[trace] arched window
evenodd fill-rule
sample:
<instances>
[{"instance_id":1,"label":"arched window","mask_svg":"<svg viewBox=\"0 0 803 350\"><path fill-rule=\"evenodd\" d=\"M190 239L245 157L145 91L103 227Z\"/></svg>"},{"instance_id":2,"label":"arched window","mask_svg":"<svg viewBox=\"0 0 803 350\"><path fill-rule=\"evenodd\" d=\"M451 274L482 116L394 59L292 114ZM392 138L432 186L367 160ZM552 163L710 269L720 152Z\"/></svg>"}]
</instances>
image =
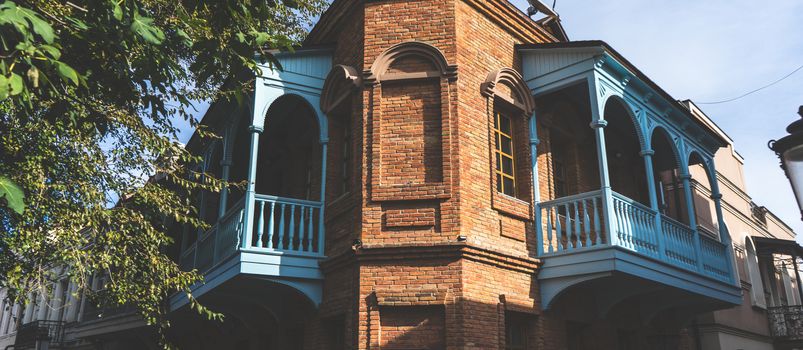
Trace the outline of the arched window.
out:
<instances>
[{"instance_id":1,"label":"arched window","mask_svg":"<svg viewBox=\"0 0 803 350\"><path fill-rule=\"evenodd\" d=\"M530 211L529 204L533 199L529 142L530 134L528 123L535 107L535 102L520 74L511 68L502 68L489 73L481 87L481 93L487 98L490 128L491 164L492 203L494 208L524 219L529 219Z\"/></svg>"},{"instance_id":2,"label":"arched window","mask_svg":"<svg viewBox=\"0 0 803 350\"><path fill-rule=\"evenodd\" d=\"M766 302L764 293L763 283L761 277L760 270L756 253L755 247L749 236L745 238L745 271L747 272L751 286L750 295L751 293L751 302L754 307L766 308Z\"/></svg>"}]
</instances>

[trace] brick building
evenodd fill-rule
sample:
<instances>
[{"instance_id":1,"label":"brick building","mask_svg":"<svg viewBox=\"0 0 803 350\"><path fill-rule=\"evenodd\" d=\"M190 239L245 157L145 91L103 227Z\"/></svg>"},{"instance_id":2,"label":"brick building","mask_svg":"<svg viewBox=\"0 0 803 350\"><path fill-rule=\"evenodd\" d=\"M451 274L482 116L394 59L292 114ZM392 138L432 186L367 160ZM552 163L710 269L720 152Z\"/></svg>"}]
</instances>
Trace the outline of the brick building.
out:
<instances>
[{"instance_id":1,"label":"brick building","mask_svg":"<svg viewBox=\"0 0 803 350\"><path fill-rule=\"evenodd\" d=\"M541 4L542 19L532 20L505 0L335 0L300 47L292 53L276 52L283 70L264 69L246 106L216 101L202 121L224 138L210 143L194 137L187 146L205 157L201 170L232 181L247 180L247 189L198 194L201 216L214 226L206 233L175 226L176 258L183 268L202 271L207 281L193 290L196 298L227 316L223 325L197 319L181 295L170 299L174 328L169 336L184 349L724 349L752 340L757 348L771 348L778 335L770 330L767 308L801 304L788 265L778 266L772 256L795 255L794 233L770 213L752 210L733 142L692 103L676 101L604 41L569 42L555 13ZM67 312L46 311L48 303L12 313L22 326L49 328L49 319L66 328L58 346L136 349L153 346L153 335L131 312L105 312L103 318L59 283L53 295ZM751 237L762 236L760 248Z\"/></svg>"}]
</instances>

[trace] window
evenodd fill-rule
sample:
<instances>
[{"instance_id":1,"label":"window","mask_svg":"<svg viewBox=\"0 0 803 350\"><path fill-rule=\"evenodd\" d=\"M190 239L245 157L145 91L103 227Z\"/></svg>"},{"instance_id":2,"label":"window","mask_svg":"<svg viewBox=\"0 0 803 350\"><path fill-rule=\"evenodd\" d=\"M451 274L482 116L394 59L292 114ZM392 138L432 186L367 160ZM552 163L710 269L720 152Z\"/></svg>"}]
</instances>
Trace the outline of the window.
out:
<instances>
[{"instance_id":1,"label":"window","mask_svg":"<svg viewBox=\"0 0 803 350\"><path fill-rule=\"evenodd\" d=\"M566 161L566 150L567 146L553 141L552 154L552 176L554 183L555 198L564 197L568 195ZM550 135L556 135L558 131L552 131Z\"/></svg>"},{"instance_id":2,"label":"window","mask_svg":"<svg viewBox=\"0 0 803 350\"><path fill-rule=\"evenodd\" d=\"M495 114L493 130L496 144L495 149L496 174L497 184L497 191L515 197L516 195L515 162L513 140L513 127L511 118L507 115L498 111Z\"/></svg>"},{"instance_id":3,"label":"window","mask_svg":"<svg viewBox=\"0 0 803 350\"><path fill-rule=\"evenodd\" d=\"M745 259L746 268L751 286L751 299L752 305L761 308L766 308L766 300L765 300L763 284L760 272L758 261L753 243L750 237L746 237L745 239L746 261Z\"/></svg>"},{"instance_id":4,"label":"window","mask_svg":"<svg viewBox=\"0 0 803 350\"><path fill-rule=\"evenodd\" d=\"M526 318L522 315L518 315L511 313L507 313L505 316L506 350L523 350L527 348L527 328L528 323Z\"/></svg>"}]
</instances>

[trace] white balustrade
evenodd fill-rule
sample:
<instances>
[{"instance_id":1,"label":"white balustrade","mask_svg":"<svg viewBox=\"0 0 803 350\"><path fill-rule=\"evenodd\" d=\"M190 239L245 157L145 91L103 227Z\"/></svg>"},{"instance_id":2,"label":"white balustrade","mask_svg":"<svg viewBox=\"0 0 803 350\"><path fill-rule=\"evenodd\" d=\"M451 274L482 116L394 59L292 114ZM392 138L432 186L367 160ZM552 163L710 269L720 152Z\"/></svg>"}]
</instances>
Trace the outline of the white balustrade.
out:
<instances>
[{"instance_id":1,"label":"white balustrade","mask_svg":"<svg viewBox=\"0 0 803 350\"><path fill-rule=\"evenodd\" d=\"M609 235L605 230L605 220L612 220L616 245L642 255L652 258L726 282L730 281L730 266L727 256L726 245L715 239L716 235L710 232L697 233L687 225L662 214L660 216L650 208L619 193L612 192L612 205L608 219L603 215L604 211L602 207L604 202L601 191L593 191L539 203L537 207L537 234L539 254L545 257L564 254L574 251L610 245ZM700 257L695 252L695 242L698 238L701 249Z\"/></svg>"}]
</instances>

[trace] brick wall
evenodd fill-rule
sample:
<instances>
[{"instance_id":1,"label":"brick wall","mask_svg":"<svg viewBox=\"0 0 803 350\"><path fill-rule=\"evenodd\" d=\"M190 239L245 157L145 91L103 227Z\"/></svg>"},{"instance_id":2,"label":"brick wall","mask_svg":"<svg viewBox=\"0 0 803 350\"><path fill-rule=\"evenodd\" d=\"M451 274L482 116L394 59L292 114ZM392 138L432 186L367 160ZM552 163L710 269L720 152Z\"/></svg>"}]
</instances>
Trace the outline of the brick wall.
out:
<instances>
[{"instance_id":1,"label":"brick wall","mask_svg":"<svg viewBox=\"0 0 803 350\"><path fill-rule=\"evenodd\" d=\"M349 121L353 129L355 187L347 195L333 194L327 210L327 260L324 264L325 286L319 317L311 325L307 348L326 348L326 326L342 322L345 342L354 348L481 349L504 348L506 316L520 318L528 325L527 338L529 348L563 349L569 346L565 319L540 311L537 268L531 203L535 195L532 184L527 115L515 115L514 130L518 190L514 199L498 195L494 182L492 156L494 145L491 130L495 100L480 93L480 87L490 72L505 67L520 68L514 45L554 40L501 0L418 0L346 1L337 1L319 25L328 31L315 30L309 43L335 45L334 64L352 65L366 77L377 74L406 75L440 70L439 65L423 56L405 56L391 63L385 72L370 71L378 56L395 45L407 41L425 42L442 53L447 65L457 65L457 78L440 75L408 80L368 81L331 124L329 169L341 169L342 129ZM567 126L560 110L538 123L538 170L541 175L540 198L553 199L551 130L553 123L571 129L569 134L580 134L587 144L593 145L593 136L586 120ZM569 169L574 191L583 192L599 186L595 155L570 149L568 163L583 165ZM514 90L500 85L499 93L511 95ZM341 175L329 173L328 181L339 182Z\"/></svg>"}]
</instances>

